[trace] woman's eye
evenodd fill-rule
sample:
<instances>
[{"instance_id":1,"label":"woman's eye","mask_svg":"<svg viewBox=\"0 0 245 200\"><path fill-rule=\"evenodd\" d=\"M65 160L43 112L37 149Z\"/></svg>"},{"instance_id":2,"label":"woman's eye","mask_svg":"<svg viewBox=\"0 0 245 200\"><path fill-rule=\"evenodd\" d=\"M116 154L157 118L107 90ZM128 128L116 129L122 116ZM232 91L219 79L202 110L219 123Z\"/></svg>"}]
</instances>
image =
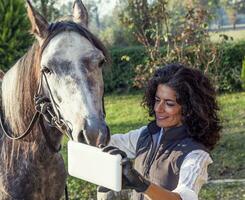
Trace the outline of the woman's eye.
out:
<instances>
[{"instance_id":1,"label":"woman's eye","mask_svg":"<svg viewBox=\"0 0 245 200\"><path fill-rule=\"evenodd\" d=\"M155 102L160 102L160 100L159 99L155 99Z\"/></svg>"},{"instance_id":2,"label":"woman's eye","mask_svg":"<svg viewBox=\"0 0 245 200\"><path fill-rule=\"evenodd\" d=\"M167 101L166 105L170 107L172 107L176 105L173 103L168 103Z\"/></svg>"}]
</instances>

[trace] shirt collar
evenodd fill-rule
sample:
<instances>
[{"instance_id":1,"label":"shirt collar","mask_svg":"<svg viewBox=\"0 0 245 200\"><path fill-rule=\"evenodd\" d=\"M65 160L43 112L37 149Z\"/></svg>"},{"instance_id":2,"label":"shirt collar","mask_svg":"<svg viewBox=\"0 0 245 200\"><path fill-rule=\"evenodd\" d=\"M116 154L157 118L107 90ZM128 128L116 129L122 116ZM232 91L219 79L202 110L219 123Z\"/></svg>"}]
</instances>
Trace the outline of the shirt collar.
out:
<instances>
[{"instance_id":1,"label":"shirt collar","mask_svg":"<svg viewBox=\"0 0 245 200\"><path fill-rule=\"evenodd\" d=\"M171 128L166 131L163 130L165 129L162 129L163 137L162 139L167 140L176 140L183 139L189 136L188 131L188 129L186 125L182 125L180 126ZM157 125L155 120L148 124L148 128L149 132L151 135L159 133L161 130L161 128L157 126Z\"/></svg>"}]
</instances>

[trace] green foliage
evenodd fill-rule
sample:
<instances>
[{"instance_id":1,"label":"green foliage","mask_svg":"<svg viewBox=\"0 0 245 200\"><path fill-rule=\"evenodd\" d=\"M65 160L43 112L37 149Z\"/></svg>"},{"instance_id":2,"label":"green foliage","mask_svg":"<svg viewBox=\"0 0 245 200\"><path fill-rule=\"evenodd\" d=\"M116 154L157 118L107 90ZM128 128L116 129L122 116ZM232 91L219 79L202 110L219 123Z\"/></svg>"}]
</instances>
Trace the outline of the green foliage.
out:
<instances>
[{"instance_id":1,"label":"green foliage","mask_svg":"<svg viewBox=\"0 0 245 200\"><path fill-rule=\"evenodd\" d=\"M106 92L115 91L128 90L134 88L133 84L135 75L134 66L138 65L145 62L146 56L145 50L143 48L139 47L131 47L129 48L115 48L111 49L112 65L110 68L106 68L104 71L105 90Z\"/></svg>"},{"instance_id":2,"label":"green foliage","mask_svg":"<svg viewBox=\"0 0 245 200\"><path fill-rule=\"evenodd\" d=\"M242 67L241 78L242 83L242 87L245 91L245 56L242 63Z\"/></svg>"},{"instance_id":3,"label":"green foliage","mask_svg":"<svg viewBox=\"0 0 245 200\"><path fill-rule=\"evenodd\" d=\"M29 24L28 20L26 16L26 11L23 0L0 0L0 57L0 69L6 70L14 64L18 58L20 58L31 44L31 38L28 33L29 28Z\"/></svg>"},{"instance_id":4,"label":"green foliage","mask_svg":"<svg viewBox=\"0 0 245 200\"><path fill-rule=\"evenodd\" d=\"M218 87L220 91L236 91L241 90L242 86L241 85L241 76L242 62L244 58L245 54L245 41L240 41L242 42L232 43L226 43L222 44L219 46L220 58L220 63L218 67L217 66L218 80Z\"/></svg>"},{"instance_id":5,"label":"green foliage","mask_svg":"<svg viewBox=\"0 0 245 200\"><path fill-rule=\"evenodd\" d=\"M106 15L102 16L99 15L99 11L101 7L103 4L101 0L88 0L84 2L89 13L90 19L89 27L92 33L95 33L103 42L107 47L118 46L130 46L134 44L136 44L135 39L132 32L128 29L123 26L122 25L119 19L120 14L125 7L125 2L120 2L120 6L119 7L119 2L117 2L118 5L113 9L111 14Z\"/></svg>"},{"instance_id":6,"label":"green foliage","mask_svg":"<svg viewBox=\"0 0 245 200\"><path fill-rule=\"evenodd\" d=\"M34 4L37 9L44 17L47 21L53 21L59 17L60 16L60 12L58 8L56 8L57 4L57 1L55 0L33 0Z\"/></svg>"},{"instance_id":7,"label":"green foliage","mask_svg":"<svg viewBox=\"0 0 245 200\"><path fill-rule=\"evenodd\" d=\"M209 7L215 7L215 3L212 1L202 1L198 0L188 1L184 1L180 4L176 3L172 10L173 5L171 1L162 0L148 1L128 0L128 5L123 14L121 20L126 27L133 30L134 34L139 42L143 45L148 56L147 62L136 67L136 77L133 83L139 87L144 87L147 80L151 77L153 73L159 66L174 62L179 62L195 68L199 68L213 76L213 80L216 80L216 67L219 61L219 55L216 47L210 40L209 33L207 29L208 23L212 17L209 11ZM161 48L166 49L166 53L162 54L160 50Z\"/></svg>"},{"instance_id":8,"label":"green foliage","mask_svg":"<svg viewBox=\"0 0 245 200\"><path fill-rule=\"evenodd\" d=\"M107 92L123 89L129 90L138 87L134 83L137 78L140 74L136 77L136 71L140 66L141 70L145 66L146 66L149 59L144 47L132 47L128 48L115 48L111 49L112 63L113 64L110 70L106 70L104 74L105 86ZM215 44L219 55L219 63L214 63L210 64L210 69L215 69L214 73L216 77L216 87L220 92L228 91L228 92L241 90L241 71L242 61L245 55L245 40L240 42ZM189 52L189 56L190 60L194 63L197 58L191 54L192 50L190 52L186 48L186 52ZM207 48L203 50L208 51L205 55L211 54L212 51ZM161 54L166 54L166 49L160 49ZM128 61L121 58L125 58L125 56L130 58ZM209 74L213 72L212 70L209 70ZM199 69L204 70L204 67Z\"/></svg>"}]
</instances>

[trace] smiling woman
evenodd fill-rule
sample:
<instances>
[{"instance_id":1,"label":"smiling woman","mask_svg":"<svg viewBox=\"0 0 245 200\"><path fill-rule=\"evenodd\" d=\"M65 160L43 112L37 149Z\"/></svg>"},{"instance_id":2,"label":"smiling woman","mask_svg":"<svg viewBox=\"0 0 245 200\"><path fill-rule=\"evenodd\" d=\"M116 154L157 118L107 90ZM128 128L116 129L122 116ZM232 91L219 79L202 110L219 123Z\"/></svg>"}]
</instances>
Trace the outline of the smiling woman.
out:
<instances>
[{"instance_id":1,"label":"smiling woman","mask_svg":"<svg viewBox=\"0 0 245 200\"><path fill-rule=\"evenodd\" d=\"M158 84L157 89L155 97L155 102L154 109L155 113L156 123L159 127L164 127L166 131L167 130L172 127L177 127L181 125L182 125L181 116L181 106L177 103L176 98L176 93L174 90L167 86L163 84Z\"/></svg>"},{"instance_id":2,"label":"smiling woman","mask_svg":"<svg viewBox=\"0 0 245 200\"><path fill-rule=\"evenodd\" d=\"M143 105L149 110L149 115L156 119L147 125L126 134L116 134L112 136L109 145L103 150L111 154L120 154L124 158L123 167L123 188L134 189L132 199L135 200L191 200L197 200L199 192L202 186L207 180L208 177L207 166L213 162L209 154L209 150L213 149L219 138L219 133L221 128L219 119L217 115L218 109L215 91L208 78L198 70L189 68L179 64L171 64L159 69L158 69L148 83L143 100ZM98 192L98 199L103 199L106 195ZM100 187L97 191L107 191ZM134 168L132 163L129 159L134 159Z\"/></svg>"}]
</instances>

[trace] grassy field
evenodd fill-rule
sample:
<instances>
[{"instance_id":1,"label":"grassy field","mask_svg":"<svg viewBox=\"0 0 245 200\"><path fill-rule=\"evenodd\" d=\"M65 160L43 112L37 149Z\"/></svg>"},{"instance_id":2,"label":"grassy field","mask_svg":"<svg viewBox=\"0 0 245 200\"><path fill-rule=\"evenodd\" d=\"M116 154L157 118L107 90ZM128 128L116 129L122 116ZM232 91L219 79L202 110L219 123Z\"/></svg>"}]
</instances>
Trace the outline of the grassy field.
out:
<instances>
[{"instance_id":1,"label":"grassy field","mask_svg":"<svg viewBox=\"0 0 245 200\"><path fill-rule=\"evenodd\" d=\"M216 42L220 42L222 41L222 37L218 36L222 34L223 34L228 36L231 40L232 37L233 40L231 41L236 41L245 40L245 30L230 30L228 31L216 32L212 32L210 33L211 39L211 41Z\"/></svg>"},{"instance_id":2,"label":"grassy field","mask_svg":"<svg viewBox=\"0 0 245 200\"><path fill-rule=\"evenodd\" d=\"M245 133L245 92L239 93L227 94L219 96L219 101L221 109L220 114L222 118L224 127L221 140L218 146L212 153L212 155L214 162L209 169L209 174L211 179L237 178L238 179L245 178L245 153L244 149ZM134 93L136 94L114 95L106 95L105 102L107 114L107 120L112 134L117 133L124 133L128 131L139 127L146 124L149 120L147 113L140 105L142 93ZM201 200L245 200L245 184L223 184L221 185L209 185L205 186L200 195ZM71 200L82 200L95 199L96 193L96 186L92 184L69 177L68 184L70 196ZM65 144L62 153L66 159L66 147Z\"/></svg>"}]
</instances>

